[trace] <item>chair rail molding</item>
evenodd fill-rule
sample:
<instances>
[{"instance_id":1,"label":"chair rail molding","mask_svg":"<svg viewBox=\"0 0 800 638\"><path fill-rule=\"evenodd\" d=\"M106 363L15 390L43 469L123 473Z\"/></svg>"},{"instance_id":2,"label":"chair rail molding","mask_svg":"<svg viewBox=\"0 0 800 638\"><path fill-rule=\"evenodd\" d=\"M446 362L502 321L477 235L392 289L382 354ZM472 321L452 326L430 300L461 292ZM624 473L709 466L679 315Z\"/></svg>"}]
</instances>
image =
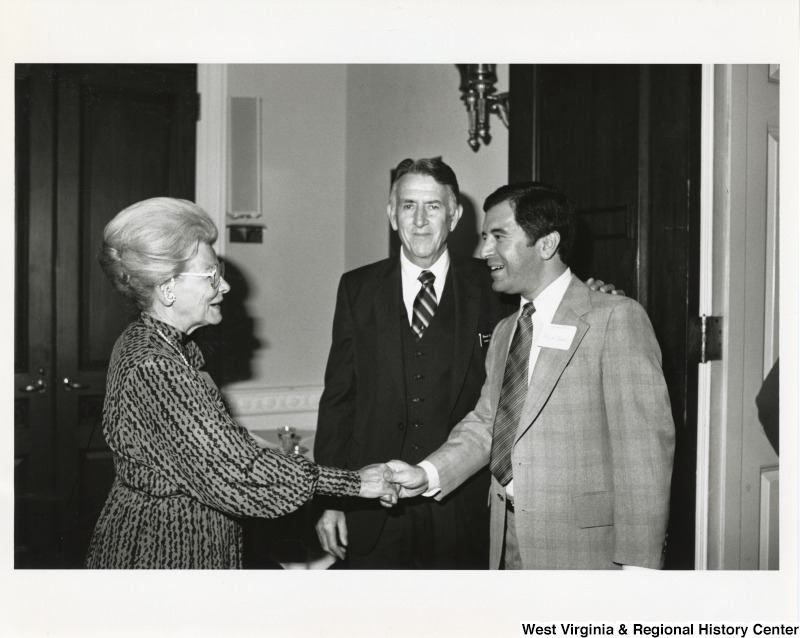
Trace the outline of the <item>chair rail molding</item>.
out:
<instances>
[{"instance_id":1,"label":"chair rail molding","mask_svg":"<svg viewBox=\"0 0 800 638\"><path fill-rule=\"evenodd\" d=\"M303 387L267 388L236 388L222 389L235 417L245 417L266 415L300 413L317 413L320 398L323 390L323 386L307 386Z\"/></svg>"}]
</instances>

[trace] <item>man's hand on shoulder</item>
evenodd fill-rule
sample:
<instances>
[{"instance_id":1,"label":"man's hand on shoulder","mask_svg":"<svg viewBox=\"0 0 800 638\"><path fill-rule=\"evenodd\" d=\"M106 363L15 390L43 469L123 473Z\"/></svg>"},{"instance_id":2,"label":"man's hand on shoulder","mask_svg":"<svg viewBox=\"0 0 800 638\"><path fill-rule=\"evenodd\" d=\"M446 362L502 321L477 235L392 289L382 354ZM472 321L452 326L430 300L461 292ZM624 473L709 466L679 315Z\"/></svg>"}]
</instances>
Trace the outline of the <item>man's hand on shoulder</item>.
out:
<instances>
[{"instance_id":1,"label":"man's hand on shoulder","mask_svg":"<svg viewBox=\"0 0 800 638\"><path fill-rule=\"evenodd\" d=\"M612 283L607 284L598 279L588 278L585 283L591 290L623 296L626 296L624 291L616 289Z\"/></svg>"}]
</instances>

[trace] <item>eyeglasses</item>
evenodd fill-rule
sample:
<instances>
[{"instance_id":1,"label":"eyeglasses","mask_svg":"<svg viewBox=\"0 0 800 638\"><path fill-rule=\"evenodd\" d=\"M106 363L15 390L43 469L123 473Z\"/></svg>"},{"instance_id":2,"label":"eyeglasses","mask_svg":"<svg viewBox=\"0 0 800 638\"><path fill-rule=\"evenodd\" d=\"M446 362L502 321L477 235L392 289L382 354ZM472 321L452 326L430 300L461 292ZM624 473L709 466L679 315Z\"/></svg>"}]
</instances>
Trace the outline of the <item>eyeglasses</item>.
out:
<instances>
[{"instance_id":1,"label":"eyeglasses","mask_svg":"<svg viewBox=\"0 0 800 638\"><path fill-rule=\"evenodd\" d=\"M177 277L186 276L202 277L211 278L211 288L218 289L221 279L224 278L225 270L225 266L224 262L218 262L210 271L203 273L182 272Z\"/></svg>"}]
</instances>

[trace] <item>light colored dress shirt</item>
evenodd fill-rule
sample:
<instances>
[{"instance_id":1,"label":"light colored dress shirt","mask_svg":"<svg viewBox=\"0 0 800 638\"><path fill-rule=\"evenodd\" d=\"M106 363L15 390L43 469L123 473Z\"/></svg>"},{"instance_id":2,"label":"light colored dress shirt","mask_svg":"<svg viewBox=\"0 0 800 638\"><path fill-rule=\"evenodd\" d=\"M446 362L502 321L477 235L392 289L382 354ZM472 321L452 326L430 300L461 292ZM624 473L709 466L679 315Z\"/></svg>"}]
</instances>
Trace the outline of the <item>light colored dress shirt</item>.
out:
<instances>
[{"instance_id":1,"label":"light colored dress shirt","mask_svg":"<svg viewBox=\"0 0 800 638\"><path fill-rule=\"evenodd\" d=\"M528 370L528 385L530 383L537 360L541 350L539 342L547 327L551 325L556 311L562 300L571 280L571 271L568 267L560 276L545 288L533 301L535 311L532 317L532 324L533 328ZM513 478L506 487L506 495L513 501ZM520 302L520 310L517 316L517 320L521 312L521 308L531 300L521 297Z\"/></svg>"},{"instance_id":2,"label":"light colored dress shirt","mask_svg":"<svg viewBox=\"0 0 800 638\"><path fill-rule=\"evenodd\" d=\"M450 263L450 257L446 248L443 253L430 268L421 268L410 261L406 256L403 250L401 250L400 257L402 288L403 299L410 326L413 318L413 307L414 301L422 286L418 279L423 270L429 270L435 277L433 287L438 304L441 300Z\"/></svg>"}]
</instances>

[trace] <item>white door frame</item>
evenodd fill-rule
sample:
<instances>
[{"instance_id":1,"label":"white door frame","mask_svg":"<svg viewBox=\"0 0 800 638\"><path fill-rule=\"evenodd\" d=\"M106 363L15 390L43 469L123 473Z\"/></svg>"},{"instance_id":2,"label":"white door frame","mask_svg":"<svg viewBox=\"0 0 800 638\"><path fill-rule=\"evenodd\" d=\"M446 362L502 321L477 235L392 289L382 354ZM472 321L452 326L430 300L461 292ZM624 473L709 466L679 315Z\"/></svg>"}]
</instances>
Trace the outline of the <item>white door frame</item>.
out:
<instances>
[{"instance_id":1,"label":"white door frame","mask_svg":"<svg viewBox=\"0 0 800 638\"><path fill-rule=\"evenodd\" d=\"M699 309L700 315L712 315L713 251L714 160L714 65L702 65L701 110L700 213L700 262ZM699 365L698 378L696 509L695 526L695 570L706 570L708 563L709 505L709 475L711 408L711 366L707 363Z\"/></svg>"},{"instance_id":2,"label":"white door frame","mask_svg":"<svg viewBox=\"0 0 800 638\"><path fill-rule=\"evenodd\" d=\"M197 73L201 107L197 128L196 177L195 197L196 203L209 213L217 227L219 235L215 245L218 253L224 256L226 248L227 176L228 154L228 66L223 64L198 64Z\"/></svg>"},{"instance_id":3,"label":"white door frame","mask_svg":"<svg viewBox=\"0 0 800 638\"><path fill-rule=\"evenodd\" d=\"M777 170L786 171L784 163L777 165L779 114L777 78L770 74L768 65L704 65L702 74L701 141L700 314L720 316L722 331L721 360L700 364L698 378L697 468L695 569L767 569L759 553L766 539L758 524L777 520L776 502L770 500L771 512L765 511L759 495L759 482L769 481L777 493L777 458L760 426L755 400L767 366L767 355L772 362L774 337L765 322L775 316L765 312L765 305L777 306L777 291L773 302L764 290L776 284L768 232L770 214L777 218ZM788 358L784 366L791 376L791 363ZM778 558L770 545L771 561ZM785 465L781 474L793 468ZM790 558L781 552L781 561ZM788 380L782 373L782 384Z\"/></svg>"}]
</instances>

